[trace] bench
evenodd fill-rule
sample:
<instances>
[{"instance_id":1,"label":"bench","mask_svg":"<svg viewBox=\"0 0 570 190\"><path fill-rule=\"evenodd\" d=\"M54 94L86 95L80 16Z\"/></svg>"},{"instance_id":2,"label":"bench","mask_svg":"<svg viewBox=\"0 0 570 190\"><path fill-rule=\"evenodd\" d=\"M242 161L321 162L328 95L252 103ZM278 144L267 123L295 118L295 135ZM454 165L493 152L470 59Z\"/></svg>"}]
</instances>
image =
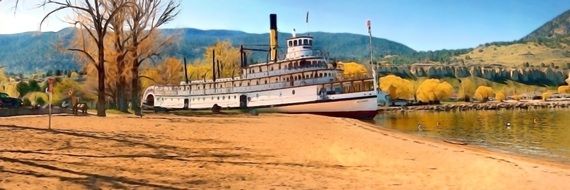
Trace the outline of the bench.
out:
<instances>
[{"instance_id":1,"label":"bench","mask_svg":"<svg viewBox=\"0 0 570 190\"><path fill-rule=\"evenodd\" d=\"M81 113L85 115L87 114L87 110L88 108L87 104L83 103L78 103L74 105L72 109L74 115L78 115L79 113L80 110L81 112Z\"/></svg>"}]
</instances>

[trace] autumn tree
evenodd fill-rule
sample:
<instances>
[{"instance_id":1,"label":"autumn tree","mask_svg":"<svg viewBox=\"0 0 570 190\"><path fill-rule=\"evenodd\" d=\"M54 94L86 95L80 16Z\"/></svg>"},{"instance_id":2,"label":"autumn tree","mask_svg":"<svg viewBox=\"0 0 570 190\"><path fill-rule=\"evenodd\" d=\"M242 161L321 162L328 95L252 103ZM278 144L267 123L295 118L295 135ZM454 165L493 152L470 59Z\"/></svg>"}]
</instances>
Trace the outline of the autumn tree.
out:
<instances>
[{"instance_id":1,"label":"autumn tree","mask_svg":"<svg viewBox=\"0 0 570 190\"><path fill-rule=\"evenodd\" d=\"M105 39L108 34L109 26L111 22L121 11L125 11L131 3L119 0L115 1L89 0L78 1L62 0L45 0L42 6L47 8L49 4L57 7L47 13L40 23L41 27L47 18L53 14L62 10L71 10L76 14L75 19L72 23L78 25L88 33L88 40L94 42L96 45L97 54L92 54L84 49L71 48L69 50L77 52L81 54L87 58L91 64L93 64L97 71L98 82L97 115L100 116L106 116L105 69ZM109 3L119 3L115 8L109 8L112 7Z\"/></svg>"},{"instance_id":2,"label":"autumn tree","mask_svg":"<svg viewBox=\"0 0 570 190\"><path fill-rule=\"evenodd\" d=\"M349 62L347 63L341 63L341 64L343 68L343 78L348 79L359 79L364 78L368 76L368 72L365 66L361 64L354 62Z\"/></svg>"},{"instance_id":3,"label":"autumn tree","mask_svg":"<svg viewBox=\"0 0 570 190\"><path fill-rule=\"evenodd\" d=\"M479 86L476 90L474 94L474 98L479 101L484 102L488 101L490 97L493 97L494 93L493 89L491 87L485 86Z\"/></svg>"},{"instance_id":4,"label":"autumn tree","mask_svg":"<svg viewBox=\"0 0 570 190\"><path fill-rule=\"evenodd\" d=\"M557 91L559 91L557 92L563 94L567 93L570 93L570 85L564 85L566 86L562 86L558 87Z\"/></svg>"},{"instance_id":5,"label":"autumn tree","mask_svg":"<svg viewBox=\"0 0 570 190\"><path fill-rule=\"evenodd\" d=\"M542 93L542 97L541 95L543 101L547 101L552 95L552 93L548 91L544 91L546 92Z\"/></svg>"},{"instance_id":6,"label":"autumn tree","mask_svg":"<svg viewBox=\"0 0 570 190\"><path fill-rule=\"evenodd\" d=\"M174 19L178 12L179 5L172 0L168 0L165 5L163 1L159 0L127 0L135 4L135 6L131 7L126 17L128 27L130 34L129 42L130 54L132 58L130 66L131 66L131 105L136 115L141 115L141 111L139 105L141 104L139 74L139 68L144 61L157 54L157 50L169 40L165 40L162 42L154 43L154 48L149 45L151 38L158 36L158 28Z\"/></svg>"},{"instance_id":7,"label":"autumn tree","mask_svg":"<svg viewBox=\"0 0 570 190\"><path fill-rule=\"evenodd\" d=\"M0 68L0 83L3 83L8 81L8 77L5 72L3 68Z\"/></svg>"},{"instance_id":8,"label":"autumn tree","mask_svg":"<svg viewBox=\"0 0 570 190\"><path fill-rule=\"evenodd\" d=\"M501 102L505 100L506 98L505 94L502 92L500 91L495 94L495 99L497 102Z\"/></svg>"},{"instance_id":9,"label":"autumn tree","mask_svg":"<svg viewBox=\"0 0 570 190\"><path fill-rule=\"evenodd\" d=\"M379 86L382 91L389 94L392 99L404 99L409 100L413 98L414 92L414 87L411 81L402 78L394 75L386 75L388 76L381 77L379 80Z\"/></svg>"},{"instance_id":10,"label":"autumn tree","mask_svg":"<svg viewBox=\"0 0 570 190\"><path fill-rule=\"evenodd\" d=\"M116 89L115 94L116 105L118 110L122 112L128 112L127 91L128 87L127 76L126 69L127 71L127 63L128 61L127 56L129 52L128 42L130 37L128 32L125 29L126 21L128 14L128 10L124 11L120 11L116 16L111 19L110 26L112 30L111 38L112 40L112 44L111 48L114 53L113 60L116 67L116 76L115 85ZM121 1L113 1L108 5L110 9L116 9L121 5Z\"/></svg>"},{"instance_id":11,"label":"autumn tree","mask_svg":"<svg viewBox=\"0 0 570 190\"><path fill-rule=\"evenodd\" d=\"M158 70L160 74L160 80L162 84L173 85L179 84L182 79L183 75L183 66L181 60L171 57L170 57L166 59L159 65L158 66Z\"/></svg>"},{"instance_id":12,"label":"autumn tree","mask_svg":"<svg viewBox=\"0 0 570 190\"><path fill-rule=\"evenodd\" d=\"M476 87L472 79L470 78L460 79L461 82L460 87L459 94L458 96L464 100L464 101L469 102L471 98L475 91L475 87Z\"/></svg>"},{"instance_id":13,"label":"autumn tree","mask_svg":"<svg viewBox=\"0 0 570 190\"><path fill-rule=\"evenodd\" d=\"M421 102L428 103L438 103L442 100L446 99L450 97L453 90L453 88L448 82L437 79L428 79L424 81L418 86L416 93L416 95L417 99Z\"/></svg>"},{"instance_id":14,"label":"autumn tree","mask_svg":"<svg viewBox=\"0 0 570 190\"><path fill-rule=\"evenodd\" d=\"M212 79L214 67L212 61L215 57L216 64L220 63L219 64L219 70L220 72L218 77L225 78L232 77L236 77L240 72L240 53L239 48L233 47L230 41L218 41L213 45L208 47L204 53L203 58L195 60L192 64L187 67L188 77L194 80L207 78L205 79Z\"/></svg>"}]
</instances>

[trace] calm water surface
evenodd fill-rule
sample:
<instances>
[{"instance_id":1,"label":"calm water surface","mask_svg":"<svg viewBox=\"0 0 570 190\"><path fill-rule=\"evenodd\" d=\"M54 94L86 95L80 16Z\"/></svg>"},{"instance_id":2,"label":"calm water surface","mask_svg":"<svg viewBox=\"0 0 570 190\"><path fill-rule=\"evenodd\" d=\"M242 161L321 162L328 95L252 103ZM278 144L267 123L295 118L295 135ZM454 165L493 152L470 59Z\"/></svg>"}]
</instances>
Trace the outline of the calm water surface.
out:
<instances>
[{"instance_id":1,"label":"calm water surface","mask_svg":"<svg viewBox=\"0 0 570 190\"><path fill-rule=\"evenodd\" d=\"M492 149L522 154L530 156L535 156L570 163L570 109L541 109L539 110L518 110L484 111L444 112L430 112L426 111L404 112L389 112L379 113L375 119L375 123L380 126L395 129L407 133L436 138L462 141ZM421 129L418 129L418 125L421 125Z\"/></svg>"}]
</instances>

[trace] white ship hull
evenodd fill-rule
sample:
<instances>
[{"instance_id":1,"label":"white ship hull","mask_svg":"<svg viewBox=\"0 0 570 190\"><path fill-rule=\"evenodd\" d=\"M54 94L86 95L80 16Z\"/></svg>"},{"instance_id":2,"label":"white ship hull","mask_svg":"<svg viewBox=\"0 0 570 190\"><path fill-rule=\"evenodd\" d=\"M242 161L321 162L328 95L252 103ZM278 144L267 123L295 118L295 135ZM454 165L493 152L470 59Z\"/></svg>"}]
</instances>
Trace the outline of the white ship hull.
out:
<instances>
[{"instance_id":1,"label":"white ship hull","mask_svg":"<svg viewBox=\"0 0 570 190\"><path fill-rule=\"evenodd\" d=\"M215 104L225 109L256 109L263 112L296 113L310 113L335 116L371 119L375 115L377 110L376 95L375 91L367 91L341 94L321 95L318 94L318 85L307 86L270 90L241 93L225 93L205 95L192 95L183 91L168 94L152 88L146 91L144 97L146 97L145 104L152 100L154 109L188 109L192 110L211 109ZM245 104L241 101L246 101Z\"/></svg>"}]
</instances>

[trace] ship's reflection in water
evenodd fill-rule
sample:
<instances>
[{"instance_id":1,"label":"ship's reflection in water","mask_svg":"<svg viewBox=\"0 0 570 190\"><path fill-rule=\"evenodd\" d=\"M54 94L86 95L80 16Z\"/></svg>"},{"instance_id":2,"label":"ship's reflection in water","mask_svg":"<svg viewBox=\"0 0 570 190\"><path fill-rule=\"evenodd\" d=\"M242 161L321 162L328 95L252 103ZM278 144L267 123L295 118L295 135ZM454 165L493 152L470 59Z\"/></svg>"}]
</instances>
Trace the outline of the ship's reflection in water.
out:
<instances>
[{"instance_id":1,"label":"ship's reflection in water","mask_svg":"<svg viewBox=\"0 0 570 190\"><path fill-rule=\"evenodd\" d=\"M536 156L559 161L570 162L570 109L542 109L538 110L517 110L483 111L445 112L430 112L426 111L404 112L389 112L379 113L375 118L375 122L378 126L395 129L404 132L423 136L460 141L482 146L487 148L523 154L531 156Z\"/></svg>"}]
</instances>

